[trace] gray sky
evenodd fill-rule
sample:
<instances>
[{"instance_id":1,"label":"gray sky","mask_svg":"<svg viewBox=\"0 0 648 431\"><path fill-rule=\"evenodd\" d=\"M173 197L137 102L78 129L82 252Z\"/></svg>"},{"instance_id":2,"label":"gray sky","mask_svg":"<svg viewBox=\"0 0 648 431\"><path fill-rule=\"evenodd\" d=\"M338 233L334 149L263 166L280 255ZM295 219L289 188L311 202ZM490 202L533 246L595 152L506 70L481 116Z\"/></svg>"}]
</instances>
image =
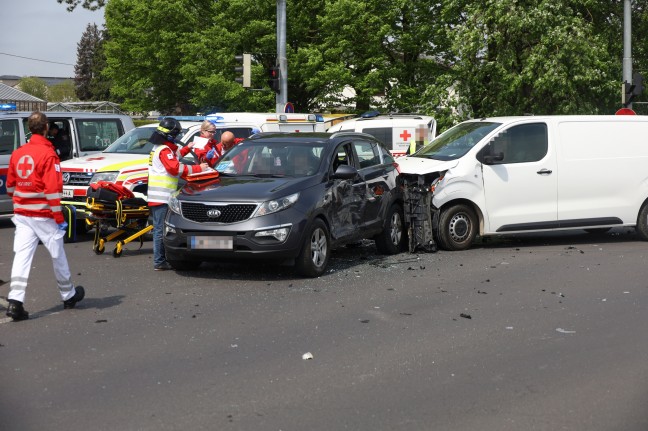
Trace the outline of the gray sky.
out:
<instances>
[{"instance_id":1,"label":"gray sky","mask_svg":"<svg viewBox=\"0 0 648 431\"><path fill-rule=\"evenodd\" d=\"M77 45L88 24L95 23L101 29L104 23L104 9L93 12L78 7L72 12L67 12L65 4L60 4L55 0L0 0L0 75L56 77L74 77L74 68L77 58Z\"/></svg>"}]
</instances>

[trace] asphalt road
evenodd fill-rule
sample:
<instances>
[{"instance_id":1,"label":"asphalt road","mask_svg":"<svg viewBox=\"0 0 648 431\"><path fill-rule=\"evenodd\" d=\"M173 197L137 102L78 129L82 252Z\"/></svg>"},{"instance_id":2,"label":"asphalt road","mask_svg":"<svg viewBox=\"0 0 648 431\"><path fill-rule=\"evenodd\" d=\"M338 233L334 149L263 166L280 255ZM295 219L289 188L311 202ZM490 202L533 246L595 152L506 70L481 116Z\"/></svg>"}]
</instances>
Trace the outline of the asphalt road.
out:
<instances>
[{"instance_id":1,"label":"asphalt road","mask_svg":"<svg viewBox=\"0 0 648 431\"><path fill-rule=\"evenodd\" d=\"M251 263L209 263L194 272L153 272L151 243L129 244L120 259L109 254L95 255L88 240L65 246L76 283L86 287L86 299L73 310L62 310L47 251L40 247L35 258L25 305L31 320L14 323L0 315L0 430L443 430L606 430L648 430L648 243L639 241L629 228L602 234L576 233L527 236L481 243L468 251L378 256L372 242L335 251L328 274L318 279L298 279L289 268ZM6 297L11 266L12 224L0 221L0 294Z\"/></svg>"}]
</instances>

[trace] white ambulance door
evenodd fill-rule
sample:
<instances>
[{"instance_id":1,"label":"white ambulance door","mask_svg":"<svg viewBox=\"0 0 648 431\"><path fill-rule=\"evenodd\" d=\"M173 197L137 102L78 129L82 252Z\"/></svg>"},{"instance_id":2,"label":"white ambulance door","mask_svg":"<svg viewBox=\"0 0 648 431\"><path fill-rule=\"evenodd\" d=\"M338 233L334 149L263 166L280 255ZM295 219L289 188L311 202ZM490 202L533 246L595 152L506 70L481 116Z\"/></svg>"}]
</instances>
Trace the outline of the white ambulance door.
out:
<instances>
[{"instance_id":1,"label":"white ambulance door","mask_svg":"<svg viewBox=\"0 0 648 431\"><path fill-rule=\"evenodd\" d=\"M492 164L482 164L485 205L485 231L491 233L557 228L557 171L556 152L549 147L547 127L546 123L531 123L511 127L498 135L483 149L478 157L481 162L485 154L503 153L503 159Z\"/></svg>"},{"instance_id":2,"label":"white ambulance door","mask_svg":"<svg viewBox=\"0 0 648 431\"><path fill-rule=\"evenodd\" d=\"M392 146L391 150L392 154L396 156L405 155L408 151L411 141L415 138L416 126L409 126L405 127L401 126L394 126L392 129Z\"/></svg>"},{"instance_id":3,"label":"white ambulance door","mask_svg":"<svg viewBox=\"0 0 648 431\"><path fill-rule=\"evenodd\" d=\"M9 163L12 152L24 143L24 136L22 132L22 125L20 119L6 119L0 121L0 214L9 214L13 212L13 204L12 200L7 194L6 182Z\"/></svg>"}]
</instances>

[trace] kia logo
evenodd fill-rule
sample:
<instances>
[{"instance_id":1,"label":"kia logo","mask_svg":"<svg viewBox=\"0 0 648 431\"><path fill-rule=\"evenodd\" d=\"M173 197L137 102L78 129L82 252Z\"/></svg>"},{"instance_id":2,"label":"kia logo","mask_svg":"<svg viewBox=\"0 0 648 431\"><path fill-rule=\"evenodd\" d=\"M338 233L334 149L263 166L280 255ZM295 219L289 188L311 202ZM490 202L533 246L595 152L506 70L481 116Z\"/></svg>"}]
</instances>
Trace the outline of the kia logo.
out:
<instances>
[{"instance_id":1,"label":"kia logo","mask_svg":"<svg viewBox=\"0 0 648 431\"><path fill-rule=\"evenodd\" d=\"M70 173L66 172L64 172L62 177L63 179L63 183L66 184L69 182L70 178Z\"/></svg>"},{"instance_id":2,"label":"kia logo","mask_svg":"<svg viewBox=\"0 0 648 431\"><path fill-rule=\"evenodd\" d=\"M217 218L221 216L221 211L217 209L209 209L206 214L210 218Z\"/></svg>"}]
</instances>

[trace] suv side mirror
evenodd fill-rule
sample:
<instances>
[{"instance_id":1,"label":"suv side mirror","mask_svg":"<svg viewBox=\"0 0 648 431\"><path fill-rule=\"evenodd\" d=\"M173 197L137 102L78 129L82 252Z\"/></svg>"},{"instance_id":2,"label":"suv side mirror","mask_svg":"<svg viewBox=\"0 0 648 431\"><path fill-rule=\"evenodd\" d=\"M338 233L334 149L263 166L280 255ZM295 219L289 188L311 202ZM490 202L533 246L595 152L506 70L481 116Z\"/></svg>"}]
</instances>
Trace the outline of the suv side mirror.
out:
<instances>
[{"instance_id":1,"label":"suv side mirror","mask_svg":"<svg viewBox=\"0 0 648 431\"><path fill-rule=\"evenodd\" d=\"M343 179L343 180L356 178L355 177L359 174L356 168L352 166L346 165L340 165L334 173L332 178Z\"/></svg>"}]
</instances>

